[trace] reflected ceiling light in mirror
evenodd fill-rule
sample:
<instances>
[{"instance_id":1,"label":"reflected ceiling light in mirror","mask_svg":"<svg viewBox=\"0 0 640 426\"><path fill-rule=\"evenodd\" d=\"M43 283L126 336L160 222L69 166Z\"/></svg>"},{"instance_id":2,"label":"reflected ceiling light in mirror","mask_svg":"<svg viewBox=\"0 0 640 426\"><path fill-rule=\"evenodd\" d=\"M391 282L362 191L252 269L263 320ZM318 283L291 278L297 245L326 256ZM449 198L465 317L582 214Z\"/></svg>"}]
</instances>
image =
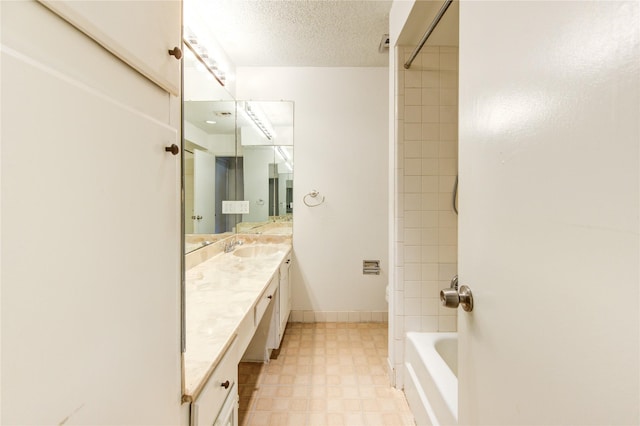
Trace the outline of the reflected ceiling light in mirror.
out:
<instances>
[{"instance_id":1,"label":"reflected ceiling light in mirror","mask_svg":"<svg viewBox=\"0 0 640 426\"><path fill-rule=\"evenodd\" d=\"M199 63L196 67L200 70L202 66L207 71L223 86L225 85L226 75L224 71L220 69L220 67L217 61L210 57L210 54L208 50L189 27L184 27L184 38L183 40L185 45L195 56Z\"/></svg>"},{"instance_id":2,"label":"reflected ceiling light in mirror","mask_svg":"<svg viewBox=\"0 0 640 426\"><path fill-rule=\"evenodd\" d=\"M249 118L251 122L267 139L271 141L275 137L275 133L271 124L267 118L257 106L251 104L248 101L244 103L244 107L243 111Z\"/></svg>"},{"instance_id":3,"label":"reflected ceiling light in mirror","mask_svg":"<svg viewBox=\"0 0 640 426\"><path fill-rule=\"evenodd\" d=\"M216 121L212 120L205 120L205 123L208 124L212 125L217 123Z\"/></svg>"},{"instance_id":4,"label":"reflected ceiling light in mirror","mask_svg":"<svg viewBox=\"0 0 640 426\"><path fill-rule=\"evenodd\" d=\"M274 149L280 156L285 163L288 168L292 173L293 170L293 166L289 157L285 151L281 146L275 146Z\"/></svg>"}]
</instances>

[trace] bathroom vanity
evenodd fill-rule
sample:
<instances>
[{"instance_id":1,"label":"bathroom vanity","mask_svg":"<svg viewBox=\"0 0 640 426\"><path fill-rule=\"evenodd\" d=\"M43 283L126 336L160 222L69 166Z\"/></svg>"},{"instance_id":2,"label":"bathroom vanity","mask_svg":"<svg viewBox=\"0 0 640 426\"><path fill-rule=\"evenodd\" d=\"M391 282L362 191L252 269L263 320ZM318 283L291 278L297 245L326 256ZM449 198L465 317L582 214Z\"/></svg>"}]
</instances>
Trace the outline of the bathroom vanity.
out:
<instances>
[{"instance_id":1,"label":"bathroom vanity","mask_svg":"<svg viewBox=\"0 0 640 426\"><path fill-rule=\"evenodd\" d=\"M186 306L186 350L183 355L184 363L184 378L183 403L190 403L188 425L237 425L238 392L237 387L237 366L240 361L268 362L271 352L280 346L291 308L289 270L291 262L291 236L237 234L187 254L185 258L186 282L185 302Z\"/></svg>"},{"instance_id":2,"label":"bathroom vanity","mask_svg":"<svg viewBox=\"0 0 640 426\"><path fill-rule=\"evenodd\" d=\"M237 366L240 361L268 362L271 352L280 346L291 309L289 270L291 259L293 216L293 142L294 104L290 101L252 101L234 99L233 86L226 86L201 66L207 38L197 31L207 26L193 2L184 2L183 115L183 165L182 169L184 250L183 323L183 403L181 416L183 425L237 425L238 392L237 387Z\"/></svg>"}]
</instances>

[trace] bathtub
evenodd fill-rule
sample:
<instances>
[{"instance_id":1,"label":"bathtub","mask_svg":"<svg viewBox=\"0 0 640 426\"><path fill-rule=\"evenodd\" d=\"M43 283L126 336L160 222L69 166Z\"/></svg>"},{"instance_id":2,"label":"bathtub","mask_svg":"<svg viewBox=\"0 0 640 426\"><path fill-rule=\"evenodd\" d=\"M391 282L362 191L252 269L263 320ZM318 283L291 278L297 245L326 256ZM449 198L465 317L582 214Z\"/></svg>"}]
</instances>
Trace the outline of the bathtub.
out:
<instances>
[{"instance_id":1,"label":"bathtub","mask_svg":"<svg viewBox=\"0 0 640 426\"><path fill-rule=\"evenodd\" d=\"M457 333L428 333L408 332L405 341L405 368L404 391L411 410L418 426L429 425L456 425L458 417L457 343Z\"/></svg>"}]
</instances>

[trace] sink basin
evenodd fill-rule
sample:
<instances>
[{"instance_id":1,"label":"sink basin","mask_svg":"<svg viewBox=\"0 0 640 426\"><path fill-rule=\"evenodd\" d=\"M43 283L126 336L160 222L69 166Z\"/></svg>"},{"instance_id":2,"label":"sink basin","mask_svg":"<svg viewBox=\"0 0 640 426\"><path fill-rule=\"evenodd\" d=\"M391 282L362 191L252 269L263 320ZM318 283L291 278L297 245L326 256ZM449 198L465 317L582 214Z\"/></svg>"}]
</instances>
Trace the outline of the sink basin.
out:
<instances>
[{"instance_id":1,"label":"sink basin","mask_svg":"<svg viewBox=\"0 0 640 426\"><path fill-rule=\"evenodd\" d=\"M233 255L240 257L246 258L253 257L266 257L274 255L282 252L281 248L277 246L265 244L261 244L259 245L253 245L241 247L236 248L233 252Z\"/></svg>"}]
</instances>

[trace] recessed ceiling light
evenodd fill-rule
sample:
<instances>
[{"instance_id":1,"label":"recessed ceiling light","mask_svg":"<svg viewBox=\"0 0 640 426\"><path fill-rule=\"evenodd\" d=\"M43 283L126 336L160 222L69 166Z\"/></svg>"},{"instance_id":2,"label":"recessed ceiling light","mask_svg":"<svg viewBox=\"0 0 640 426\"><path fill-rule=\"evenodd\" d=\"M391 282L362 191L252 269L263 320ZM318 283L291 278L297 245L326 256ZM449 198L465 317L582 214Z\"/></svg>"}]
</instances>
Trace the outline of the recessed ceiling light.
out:
<instances>
[{"instance_id":1,"label":"recessed ceiling light","mask_svg":"<svg viewBox=\"0 0 640 426\"><path fill-rule=\"evenodd\" d=\"M206 120L205 123L210 124L216 124L216 121L210 120Z\"/></svg>"}]
</instances>

